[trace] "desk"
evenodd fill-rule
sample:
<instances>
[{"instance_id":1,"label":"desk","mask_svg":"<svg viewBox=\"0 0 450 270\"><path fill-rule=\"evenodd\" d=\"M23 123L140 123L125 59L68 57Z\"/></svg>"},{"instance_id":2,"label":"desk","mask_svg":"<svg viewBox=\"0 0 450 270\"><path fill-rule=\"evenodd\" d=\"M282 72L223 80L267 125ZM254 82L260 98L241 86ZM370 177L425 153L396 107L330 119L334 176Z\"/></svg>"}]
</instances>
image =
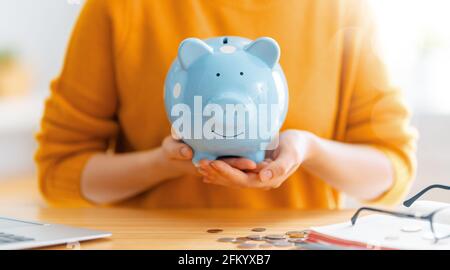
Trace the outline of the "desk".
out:
<instances>
[{"instance_id":1,"label":"desk","mask_svg":"<svg viewBox=\"0 0 450 270\"><path fill-rule=\"evenodd\" d=\"M0 181L0 215L52 223L56 223L109 231L113 234L111 238L90 241L81 243L81 249L231 249L236 248L236 244L216 242L218 237L234 237L252 234L250 229L256 227L263 227L268 229L264 234L283 233L289 230L295 230L304 229L314 225L323 225L348 220L353 211L317 211L277 210L263 211L259 210L205 209L173 210L154 210L98 207L88 208L57 208L46 205L39 195L36 180L30 178L6 181ZM219 228L225 230L221 233L215 234L206 233L206 229ZM48 248L51 249L68 249L65 245Z\"/></svg>"}]
</instances>

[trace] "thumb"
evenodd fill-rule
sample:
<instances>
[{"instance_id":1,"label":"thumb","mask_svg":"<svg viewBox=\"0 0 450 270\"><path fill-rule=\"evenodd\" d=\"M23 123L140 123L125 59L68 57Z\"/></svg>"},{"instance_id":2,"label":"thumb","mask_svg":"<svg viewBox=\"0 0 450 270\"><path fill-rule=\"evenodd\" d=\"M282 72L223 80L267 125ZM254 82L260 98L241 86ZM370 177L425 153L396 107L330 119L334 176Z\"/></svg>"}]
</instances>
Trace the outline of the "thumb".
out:
<instances>
[{"instance_id":1,"label":"thumb","mask_svg":"<svg viewBox=\"0 0 450 270\"><path fill-rule=\"evenodd\" d=\"M294 159L290 158L289 152L284 149L280 149L280 152L277 158L273 161L269 163L266 167L261 170L259 174L261 181L265 182L285 175L289 173L292 167L294 167L293 160Z\"/></svg>"},{"instance_id":2,"label":"thumb","mask_svg":"<svg viewBox=\"0 0 450 270\"><path fill-rule=\"evenodd\" d=\"M162 147L165 152L169 158L180 160L188 160L192 158L192 152L191 148L187 145L179 141L175 140L170 136L168 136L163 140Z\"/></svg>"}]
</instances>

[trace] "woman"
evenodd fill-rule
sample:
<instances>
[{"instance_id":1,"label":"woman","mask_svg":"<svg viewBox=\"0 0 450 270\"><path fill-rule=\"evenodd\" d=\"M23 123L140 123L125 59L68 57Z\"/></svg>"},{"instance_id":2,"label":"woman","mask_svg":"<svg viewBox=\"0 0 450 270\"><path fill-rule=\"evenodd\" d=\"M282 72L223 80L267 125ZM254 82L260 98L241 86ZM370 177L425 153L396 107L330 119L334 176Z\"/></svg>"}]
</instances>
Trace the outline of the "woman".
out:
<instances>
[{"instance_id":1,"label":"woman","mask_svg":"<svg viewBox=\"0 0 450 270\"><path fill-rule=\"evenodd\" d=\"M408 114L397 91L390 86L384 68L373 47L374 28L364 1L270 0L227 1L223 0L139 0L135 1L105 0L88 0L75 27L61 74L53 83L38 137L39 147L36 157L41 191L50 202L69 205L119 203L123 205L152 208L172 207L313 208L337 209L341 206L343 192L367 203L395 204L407 193L415 171L414 159L415 137L408 125ZM191 165L192 151L187 145L170 137L170 126L163 108L163 84L165 75L176 54L179 43L187 37L205 38L226 35L253 38L269 36L278 41L282 50L281 62L289 85L289 111L281 133L279 146L261 165L245 159L202 160L198 168Z\"/></svg>"}]
</instances>

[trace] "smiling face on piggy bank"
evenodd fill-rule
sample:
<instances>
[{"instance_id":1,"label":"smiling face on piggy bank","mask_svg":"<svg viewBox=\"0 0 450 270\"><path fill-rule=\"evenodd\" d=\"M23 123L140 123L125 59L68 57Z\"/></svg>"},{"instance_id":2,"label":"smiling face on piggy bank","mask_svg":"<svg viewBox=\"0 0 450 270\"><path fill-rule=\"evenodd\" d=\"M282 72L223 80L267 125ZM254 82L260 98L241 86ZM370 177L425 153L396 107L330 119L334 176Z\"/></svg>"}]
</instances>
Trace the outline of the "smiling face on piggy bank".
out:
<instances>
[{"instance_id":1,"label":"smiling face on piggy bank","mask_svg":"<svg viewBox=\"0 0 450 270\"><path fill-rule=\"evenodd\" d=\"M180 44L177 58L172 65L166 77L164 94L166 111L172 126L172 135L190 145L194 151L194 164L203 159L213 160L219 157L228 156L238 156L248 158L258 163L264 159L266 150L274 149L277 144L278 132L285 118L288 104L288 89L284 74L279 64L280 49L275 40L265 37L253 41L239 37L219 37L203 40L189 37Z\"/></svg>"}]
</instances>

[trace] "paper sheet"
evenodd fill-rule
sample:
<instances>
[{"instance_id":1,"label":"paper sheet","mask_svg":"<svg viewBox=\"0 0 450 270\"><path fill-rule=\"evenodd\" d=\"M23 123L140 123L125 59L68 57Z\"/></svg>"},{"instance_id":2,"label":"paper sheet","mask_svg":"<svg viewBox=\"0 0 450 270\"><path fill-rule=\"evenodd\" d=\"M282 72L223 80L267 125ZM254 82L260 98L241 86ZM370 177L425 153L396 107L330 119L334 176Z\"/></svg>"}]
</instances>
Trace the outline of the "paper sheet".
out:
<instances>
[{"instance_id":1,"label":"paper sheet","mask_svg":"<svg viewBox=\"0 0 450 270\"><path fill-rule=\"evenodd\" d=\"M446 207L450 209L450 204L446 203L431 201L421 200L416 202L409 208L402 206L398 211L425 215L439 209ZM450 225L450 210L448 210L443 212L445 213L440 215L440 221L448 225Z\"/></svg>"},{"instance_id":2,"label":"paper sheet","mask_svg":"<svg viewBox=\"0 0 450 270\"><path fill-rule=\"evenodd\" d=\"M353 226L348 222L318 227L312 227L311 229L317 232L341 239L366 243L370 245L398 249L450 249L450 238L445 239L434 243L434 239L431 230L429 222L425 221L405 218L400 218L382 214L374 214L358 218L357 223ZM439 224L436 226L445 226L440 229L450 231L450 225L444 224ZM427 209L421 209L428 212L430 205L426 205ZM420 231L410 231L415 229Z\"/></svg>"}]
</instances>

